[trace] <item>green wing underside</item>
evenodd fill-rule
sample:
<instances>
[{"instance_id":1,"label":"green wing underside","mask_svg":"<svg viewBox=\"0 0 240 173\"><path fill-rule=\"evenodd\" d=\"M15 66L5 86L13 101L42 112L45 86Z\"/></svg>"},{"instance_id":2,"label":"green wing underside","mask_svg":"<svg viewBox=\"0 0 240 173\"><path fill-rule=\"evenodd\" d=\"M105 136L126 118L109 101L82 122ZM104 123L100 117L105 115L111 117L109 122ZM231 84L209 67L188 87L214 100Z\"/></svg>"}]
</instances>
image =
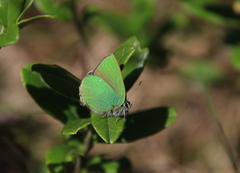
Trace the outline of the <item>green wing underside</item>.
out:
<instances>
[{"instance_id":1,"label":"green wing underside","mask_svg":"<svg viewBox=\"0 0 240 173\"><path fill-rule=\"evenodd\" d=\"M89 108L96 112L102 112L102 113L114 108L114 107L118 107L122 105L125 99L119 99L119 97L115 91L113 90L111 86L102 79L100 77L92 75L87 75L82 82L81 87L81 91L80 96L81 94L81 102L86 104Z\"/></svg>"},{"instance_id":2,"label":"green wing underside","mask_svg":"<svg viewBox=\"0 0 240 173\"><path fill-rule=\"evenodd\" d=\"M103 59L95 69L93 72L94 75L99 77L105 81L115 92L119 100L119 101L123 103L125 100L125 95L126 93L120 68L116 59L113 54L112 54L107 57ZM96 85L98 85L97 83Z\"/></svg>"}]
</instances>

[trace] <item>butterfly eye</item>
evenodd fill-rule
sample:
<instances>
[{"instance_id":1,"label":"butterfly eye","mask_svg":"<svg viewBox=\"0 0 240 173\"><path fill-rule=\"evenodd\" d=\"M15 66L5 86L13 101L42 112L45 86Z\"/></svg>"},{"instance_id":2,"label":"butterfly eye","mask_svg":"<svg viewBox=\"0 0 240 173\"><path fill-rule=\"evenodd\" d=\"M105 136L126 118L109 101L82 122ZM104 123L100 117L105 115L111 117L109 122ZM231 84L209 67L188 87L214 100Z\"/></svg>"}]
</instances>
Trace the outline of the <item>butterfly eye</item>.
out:
<instances>
[{"instance_id":1,"label":"butterfly eye","mask_svg":"<svg viewBox=\"0 0 240 173\"><path fill-rule=\"evenodd\" d=\"M127 100L124 104L124 108L125 107L129 109L131 108L132 104L128 101Z\"/></svg>"}]
</instances>

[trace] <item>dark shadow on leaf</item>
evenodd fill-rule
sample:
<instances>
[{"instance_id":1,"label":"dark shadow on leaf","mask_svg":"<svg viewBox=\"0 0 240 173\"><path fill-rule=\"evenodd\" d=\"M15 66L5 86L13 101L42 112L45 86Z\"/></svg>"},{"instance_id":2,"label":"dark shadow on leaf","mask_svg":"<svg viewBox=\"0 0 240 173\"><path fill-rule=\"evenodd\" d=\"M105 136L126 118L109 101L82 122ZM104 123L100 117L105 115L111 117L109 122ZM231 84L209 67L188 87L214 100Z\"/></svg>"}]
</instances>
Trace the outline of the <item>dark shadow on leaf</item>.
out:
<instances>
[{"instance_id":1,"label":"dark shadow on leaf","mask_svg":"<svg viewBox=\"0 0 240 173\"><path fill-rule=\"evenodd\" d=\"M136 113L128 115L126 123L126 127L122 133L118 141L127 142L134 141L154 134L164 129L167 121L168 115L169 117L168 107L158 107L160 108L156 108Z\"/></svg>"},{"instance_id":2,"label":"dark shadow on leaf","mask_svg":"<svg viewBox=\"0 0 240 173\"><path fill-rule=\"evenodd\" d=\"M89 117L90 113L90 111L86 108L79 105L79 102L69 98L63 96L50 89L46 88L38 88L31 85L26 85L27 90L34 99L39 106L48 114L64 123L71 119L75 119L81 117L81 118L85 118ZM76 114L73 113L75 112Z\"/></svg>"},{"instance_id":3,"label":"dark shadow on leaf","mask_svg":"<svg viewBox=\"0 0 240 173\"><path fill-rule=\"evenodd\" d=\"M123 70L124 66L124 64L120 64L119 66L121 71Z\"/></svg>"},{"instance_id":4,"label":"dark shadow on leaf","mask_svg":"<svg viewBox=\"0 0 240 173\"><path fill-rule=\"evenodd\" d=\"M119 165L118 172L119 173L124 173L131 172L132 168L131 163L127 158L124 157L118 160Z\"/></svg>"},{"instance_id":5,"label":"dark shadow on leaf","mask_svg":"<svg viewBox=\"0 0 240 173\"><path fill-rule=\"evenodd\" d=\"M142 72L144 68L142 67L143 68L138 68L132 71L124 80L124 82L126 90L127 91L131 88L138 78Z\"/></svg>"},{"instance_id":6,"label":"dark shadow on leaf","mask_svg":"<svg viewBox=\"0 0 240 173\"><path fill-rule=\"evenodd\" d=\"M226 31L224 40L227 44L236 45L240 43L240 29L236 28L232 29L234 28L231 28L227 30Z\"/></svg>"},{"instance_id":7,"label":"dark shadow on leaf","mask_svg":"<svg viewBox=\"0 0 240 173\"><path fill-rule=\"evenodd\" d=\"M219 5L213 4L215 5L208 5L210 4L207 5L203 8L206 8L204 9L210 12L214 13L220 16L228 18L235 19L239 20L240 18L240 16L238 15L234 12L232 7L230 6L223 5Z\"/></svg>"},{"instance_id":8,"label":"dark shadow on leaf","mask_svg":"<svg viewBox=\"0 0 240 173\"><path fill-rule=\"evenodd\" d=\"M61 67L56 65L38 64L34 64L32 67L32 71L38 72L47 84L54 90L60 94L66 97L73 98L71 99L79 100L79 92L80 80L69 72Z\"/></svg>"},{"instance_id":9,"label":"dark shadow on leaf","mask_svg":"<svg viewBox=\"0 0 240 173\"><path fill-rule=\"evenodd\" d=\"M64 173L73 172L74 170L74 163L70 162L65 162L67 163L52 164L47 165L50 172L53 173Z\"/></svg>"}]
</instances>

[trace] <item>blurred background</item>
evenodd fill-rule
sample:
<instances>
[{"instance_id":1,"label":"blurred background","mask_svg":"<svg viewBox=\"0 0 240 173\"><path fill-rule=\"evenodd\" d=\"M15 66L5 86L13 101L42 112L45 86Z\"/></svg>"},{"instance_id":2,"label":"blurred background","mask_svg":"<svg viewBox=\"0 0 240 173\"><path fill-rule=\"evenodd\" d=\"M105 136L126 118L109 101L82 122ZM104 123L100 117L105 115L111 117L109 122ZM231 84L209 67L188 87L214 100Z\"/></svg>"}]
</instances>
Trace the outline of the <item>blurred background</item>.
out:
<instances>
[{"instance_id":1,"label":"blurred background","mask_svg":"<svg viewBox=\"0 0 240 173\"><path fill-rule=\"evenodd\" d=\"M43 113L24 88L21 81L20 74L21 69L26 63L36 62L50 64L56 64L66 69L79 78L82 79L85 74L96 66L103 57L117 49L121 43L132 36L136 36L142 47L149 47L149 55L147 64L140 78L142 84L128 99L133 103L132 112L163 106L173 107L177 112L177 119L171 126L157 134L128 144L96 144L90 152L89 157L96 155L103 155L107 158L114 159L125 157L130 161L133 172L180 173L234 173L233 164L222 144L218 129L209 109L209 100L202 84L209 83L209 95L233 153L236 165L240 164L240 82L239 74L240 66L240 1L235 0L186 0L182 1L172 0L165 1L161 0L104 0L100 1L96 0L83 1L77 0L72 12L57 9L63 13L54 19L44 19L27 26L21 30L19 41L15 44L0 49L0 170L5 173L48 172L44 162L47 150L63 141L61 134L62 124L51 117ZM37 0L26 12L22 18L27 18L39 14L49 14L47 10L42 7L41 0ZM68 6L68 1L57 1L63 7Z\"/></svg>"}]
</instances>

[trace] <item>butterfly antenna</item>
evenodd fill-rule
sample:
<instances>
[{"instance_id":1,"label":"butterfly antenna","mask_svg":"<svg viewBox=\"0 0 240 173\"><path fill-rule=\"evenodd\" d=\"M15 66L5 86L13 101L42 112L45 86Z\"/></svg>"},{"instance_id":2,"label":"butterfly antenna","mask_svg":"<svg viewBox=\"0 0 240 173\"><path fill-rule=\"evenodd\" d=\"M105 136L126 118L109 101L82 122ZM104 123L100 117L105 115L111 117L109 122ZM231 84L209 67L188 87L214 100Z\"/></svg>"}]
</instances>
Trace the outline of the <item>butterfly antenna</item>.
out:
<instances>
[{"instance_id":1,"label":"butterfly antenna","mask_svg":"<svg viewBox=\"0 0 240 173\"><path fill-rule=\"evenodd\" d=\"M129 99L133 94L140 86L142 83L142 81L140 81L138 85L136 87L131 93L128 98Z\"/></svg>"}]
</instances>

